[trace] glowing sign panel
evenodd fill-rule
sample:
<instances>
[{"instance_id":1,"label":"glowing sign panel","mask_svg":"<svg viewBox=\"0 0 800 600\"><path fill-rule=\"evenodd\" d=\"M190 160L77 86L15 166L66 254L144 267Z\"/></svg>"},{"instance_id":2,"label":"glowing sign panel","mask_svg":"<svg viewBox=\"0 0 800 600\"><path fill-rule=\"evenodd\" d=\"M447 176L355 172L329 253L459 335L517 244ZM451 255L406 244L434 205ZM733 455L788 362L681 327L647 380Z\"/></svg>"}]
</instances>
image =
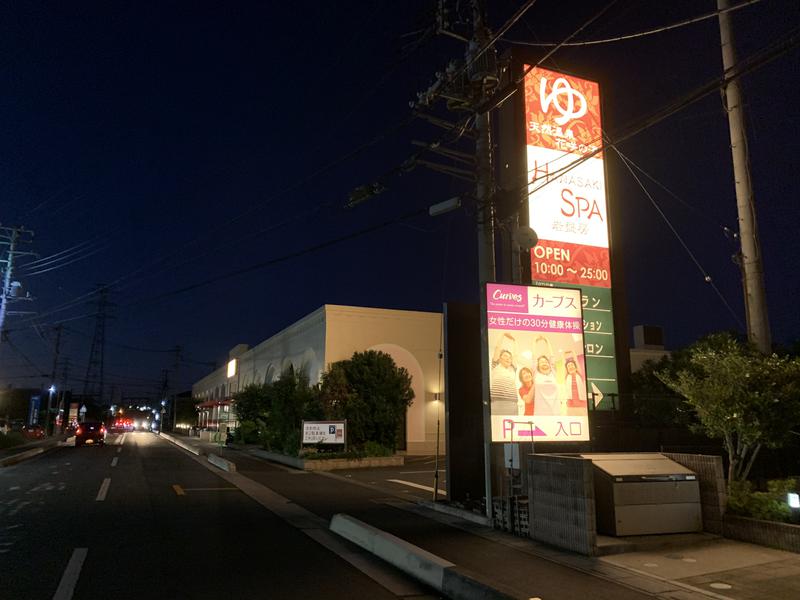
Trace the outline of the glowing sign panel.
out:
<instances>
[{"instance_id":1,"label":"glowing sign panel","mask_svg":"<svg viewBox=\"0 0 800 600\"><path fill-rule=\"evenodd\" d=\"M581 288L583 306L587 316L584 322L588 391L598 404L604 396L618 393L610 287L611 281L608 220L599 89L598 83L536 67L524 77L529 224L538 234L539 242L531 251L531 281Z\"/></svg>"},{"instance_id":2,"label":"glowing sign panel","mask_svg":"<svg viewBox=\"0 0 800 600\"><path fill-rule=\"evenodd\" d=\"M490 392L492 441L587 441L589 437L585 358L581 292L575 289L534 286L523 286L489 283L486 288L488 337L490 364Z\"/></svg>"}]
</instances>

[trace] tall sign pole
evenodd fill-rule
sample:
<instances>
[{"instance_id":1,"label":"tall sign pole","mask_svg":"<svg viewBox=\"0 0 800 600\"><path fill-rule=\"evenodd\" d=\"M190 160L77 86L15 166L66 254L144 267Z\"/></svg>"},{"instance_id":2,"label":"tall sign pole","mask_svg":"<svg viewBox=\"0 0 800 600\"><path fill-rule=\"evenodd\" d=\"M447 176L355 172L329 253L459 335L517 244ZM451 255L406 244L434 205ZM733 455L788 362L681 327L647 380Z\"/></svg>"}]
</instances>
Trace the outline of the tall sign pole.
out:
<instances>
[{"instance_id":1,"label":"tall sign pole","mask_svg":"<svg viewBox=\"0 0 800 600\"><path fill-rule=\"evenodd\" d=\"M771 353L771 336L768 319L761 250L758 234L753 190L750 174L742 95L738 78L728 82L723 89L723 97L728 115L736 194L743 280L748 339L764 354ZM737 60L735 51L728 0L717 0L724 72L726 79L734 74Z\"/></svg>"}]
</instances>

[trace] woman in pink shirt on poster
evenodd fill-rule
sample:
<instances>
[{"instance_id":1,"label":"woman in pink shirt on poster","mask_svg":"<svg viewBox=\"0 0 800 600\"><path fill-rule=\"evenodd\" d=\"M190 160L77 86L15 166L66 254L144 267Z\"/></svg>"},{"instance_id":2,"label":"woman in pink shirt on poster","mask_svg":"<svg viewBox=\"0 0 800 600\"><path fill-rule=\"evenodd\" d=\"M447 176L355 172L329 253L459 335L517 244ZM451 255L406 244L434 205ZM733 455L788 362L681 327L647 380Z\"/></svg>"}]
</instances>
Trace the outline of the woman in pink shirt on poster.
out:
<instances>
[{"instance_id":1,"label":"woman in pink shirt on poster","mask_svg":"<svg viewBox=\"0 0 800 600\"><path fill-rule=\"evenodd\" d=\"M522 367L519 372L519 380L522 385L518 390L520 399L524 406L519 412L520 415L531 416L534 414L534 392L535 394L533 383L534 378L533 373L528 367Z\"/></svg>"}]
</instances>

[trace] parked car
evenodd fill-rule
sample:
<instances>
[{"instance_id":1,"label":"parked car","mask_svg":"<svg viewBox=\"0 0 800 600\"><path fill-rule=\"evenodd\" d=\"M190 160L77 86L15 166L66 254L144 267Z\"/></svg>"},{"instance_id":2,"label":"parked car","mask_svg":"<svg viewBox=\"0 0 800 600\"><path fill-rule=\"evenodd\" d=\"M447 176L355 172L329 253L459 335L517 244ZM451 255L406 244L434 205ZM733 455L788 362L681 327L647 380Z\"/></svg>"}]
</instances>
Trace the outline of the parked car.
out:
<instances>
[{"instance_id":1,"label":"parked car","mask_svg":"<svg viewBox=\"0 0 800 600\"><path fill-rule=\"evenodd\" d=\"M105 426L100 422L85 421L80 423L75 431L75 447L79 447L85 444L94 444L103 446L105 442L106 432Z\"/></svg>"},{"instance_id":2,"label":"parked car","mask_svg":"<svg viewBox=\"0 0 800 600\"><path fill-rule=\"evenodd\" d=\"M27 425L23 426L22 433L25 438L32 439L41 439L45 437L45 430L41 425L35 424L33 425Z\"/></svg>"}]
</instances>

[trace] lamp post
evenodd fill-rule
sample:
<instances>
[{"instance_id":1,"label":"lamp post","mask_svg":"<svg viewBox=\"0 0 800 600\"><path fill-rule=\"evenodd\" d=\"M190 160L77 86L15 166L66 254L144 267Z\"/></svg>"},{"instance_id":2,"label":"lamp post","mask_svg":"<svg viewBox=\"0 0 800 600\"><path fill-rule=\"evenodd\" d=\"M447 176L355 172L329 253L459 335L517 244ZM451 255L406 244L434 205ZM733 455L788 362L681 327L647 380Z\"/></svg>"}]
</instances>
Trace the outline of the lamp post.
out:
<instances>
[{"instance_id":1,"label":"lamp post","mask_svg":"<svg viewBox=\"0 0 800 600\"><path fill-rule=\"evenodd\" d=\"M52 383L48 390L49 394L48 399L47 409L45 421L45 435L50 436L50 422L51 418L52 404L53 396L56 390L55 384L54 386Z\"/></svg>"}]
</instances>

